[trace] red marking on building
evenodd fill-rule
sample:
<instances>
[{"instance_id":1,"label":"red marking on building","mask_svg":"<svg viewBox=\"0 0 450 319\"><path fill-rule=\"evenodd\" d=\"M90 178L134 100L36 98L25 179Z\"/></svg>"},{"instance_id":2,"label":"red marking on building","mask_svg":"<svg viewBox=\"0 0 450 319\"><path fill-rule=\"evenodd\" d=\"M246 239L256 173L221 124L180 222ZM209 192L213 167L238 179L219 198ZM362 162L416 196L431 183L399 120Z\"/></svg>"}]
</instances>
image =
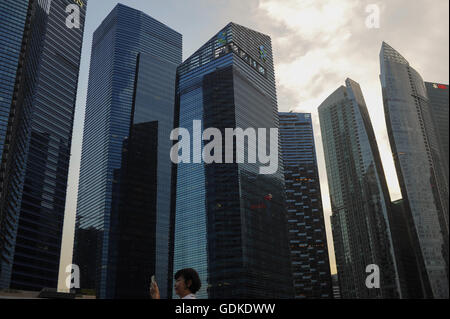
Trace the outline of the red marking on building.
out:
<instances>
[{"instance_id":1,"label":"red marking on building","mask_svg":"<svg viewBox=\"0 0 450 319\"><path fill-rule=\"evenodd\" d=\"M266 205L262 204L254 204L256 205L251 205L251 207L249 208L254 209L265 209L266 207Z\"/></svg>"}]
</instances>

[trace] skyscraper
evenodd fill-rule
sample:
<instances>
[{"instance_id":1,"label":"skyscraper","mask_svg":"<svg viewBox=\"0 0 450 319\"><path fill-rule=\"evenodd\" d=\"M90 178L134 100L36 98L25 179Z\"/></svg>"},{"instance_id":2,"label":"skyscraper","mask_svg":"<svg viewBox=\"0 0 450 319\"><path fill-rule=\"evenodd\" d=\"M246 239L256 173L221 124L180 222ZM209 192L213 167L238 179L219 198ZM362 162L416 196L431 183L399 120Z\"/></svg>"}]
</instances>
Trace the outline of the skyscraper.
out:
<instances>
[{"instance_id":1,"label":"skyscraper","mask_svg":"<svg viewBox=\"0 0 450 319\"><path fill-rule=\"evenodd\" d=\"M390 198L374 133L361 89L358 83L347 78L345 87L341 86L320 105L319 113L332 209L332 227L341 297L346 298L395 298L400 296L400 289L394 250L394 246L390 228ZM378 265L380 272L380 289L366 287L367 265Z\"/></svg>"},{"instance_id":2,"label":"skyscraper","mask_svg":"<svg viewBox=\"0 0 450 319\"><path fill-rule=\"evenodd\" d=\"M290 113L279 113L281 145L284 167L286 191L286 203L288 214L288 227L295 294L295 298L333 298L333 294L326 235L315 146L311 113Z\"/></svg>"},{"instance_id":3,"label":"skyscraper","mask_svg":"<svg viewBox=\"0 0 450 319\"><path fill-rule=\"evenodd\" d=\"M156 274L162 297L167 297L171 290L173 243L171 239L171 181L172 163L169 156L172 143L169 136L173 128L176 70L182 59L182 35L140 11L118 4L95 31L93 39L80 173L79 189L74 248L74 263L80 267L81 277L81 289L95 289L98 298L126 298L133 297L144 298L149 296L150 276Z\"/></svg>"},{"instance_id":4,"label":"skyscraper","mask_svg":"<svg viewBox=\"0 0 450 319\"><path fill-rule=\"evenodd\" d=\"M174 270L191 267L198 271L203 284L198 296L202 298L282 298L293 297L286 218L282 159L279 153L278 170L273 174L260 174L260 163L237 162L237 152L242 154L244 150L233 143L233 163L181 163L177 165ZM247 130L247 142L245 154L256 152L255 139L250 136L250 129L266 128L278 128L278 116L271 39L267 36L234 23L230 23L178 67L177 102L176 111L178 115L176 126L187 129L191 136L195 134L195 120L201 121L202 128L217 128L224 137L226 128ZM271 142L278 146L278 139L269 139L261 133L258 138L266 137L259 151L267 151ZM201 136L193 136L194 143L201 143Z\"/></svg>"},{"instance_id":5,"label":"skyscraper","mask_svg":"<svg viewBox=\"0 0 450 319\"><path fill-rule=\"evenodd\" d=\"M449 86L445 84L425 82L425 87L426 87L430 105L431 114L433 121L440 148L441 159L445 173L448 186L449 180Z\"/></svg>"},{"instance_id":6,"label":"skyscraper","mask_svg":"<svg viewBox=\"0 0 450 319\"><path fill-rule=\"evenodd\" d=\"M444 161L439 146L439 142L433 121L432 110L425 85L419 73L411 67L407 60L387 43L383 43L380 54L381 73L380 77L383 94L386 124L400 186L405 207L413 224L412 228L415 253L421 280L423 295L428 298L448 298L448 188L443 167Z\"/></svg>"},{"instance_id":7,"label":"skyscraper","mask_svg":"<svg viewBox=\"0 0 450 319\"><path fill-rule=\"evenodd\" d=\"M54 0L26 1L5 0L0 2L0 67L1 71L0 92L0 155L1 159L0 176L0 288L11 288L27 290L39 290L45 287L56 288L58 275L68 171L81 50L87 1ZM73 19L66 10L71 5L71 11L78 21L72 25L65 21Z\"/></svg>"}]
</instances>

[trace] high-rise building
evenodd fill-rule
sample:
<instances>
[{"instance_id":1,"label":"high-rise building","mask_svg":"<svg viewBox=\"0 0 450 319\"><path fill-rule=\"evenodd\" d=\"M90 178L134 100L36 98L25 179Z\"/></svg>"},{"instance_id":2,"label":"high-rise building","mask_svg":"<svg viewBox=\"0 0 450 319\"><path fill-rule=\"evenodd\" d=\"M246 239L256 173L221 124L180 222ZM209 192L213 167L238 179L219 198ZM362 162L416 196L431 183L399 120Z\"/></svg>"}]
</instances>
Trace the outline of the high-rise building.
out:
<instances>
[{"instance_id":1,"label":"high-rise building","mask_svg":"<svg viewBox=\"0 0 450 319\"><path fill-rule=\"evenodd\" d=\"M382 87L386 122L388 133L405 208L409 215L408 219L413 222L413 245L418 265L423 295L427 298L448 298L448 189L443 166L445 161L440 151L438 135L433 122L432 110L425 85L419 73L411 67L407 60L387 43L383 43L380 54L381 73L380 77Z\"/></svg>"},{"instance_id":2,"label":"high-rise building","mask_svg":"<svg viewBox=\"0 0 450 319\"><path fill-rule=\"evenodd\" d=\"M0 166L0 287L27 290L40 290L44 287L56 288L58 276L71 141L84 25L87 1L53 0L2 0L0 5Z\"/></svg>"},{"instance_id":3,"label":"high-rise building","mask_svg":"<svg viewBox=\"0 0 450 319\"><path fill-rule=\"evenodd\" d=\"M80 267L81 289L94 289L98 298L149 298L150 277L155 273L163 299L171 294L172 264L173 251L171 201L172 163L169 156L171 146L170 133L173 128L176 74L176 69L182 58L182 35L140 11L118 4L95 31L93 38L81 162L73 262Z\"/></svg>"},{"instance_id":4,"label":"high-rise building","mask_svg":"<svg viewBox=\"0 0 450 319\"><path fill-rule=\"evenodd\" d=\"M392 237L390 227L390 199L377 144L365 101L359 84L347 78L345 87L341 86L320 105L319 114L332 209L332 227L337 268L342 298L400 298L400 289ZM371 265L378 266L380 278L380 288L369 288L366 284L367 276L366 269L373 269Z\"/></svg>"},{"instance_id":5,"label":"high-rise building","mask_svg":"<svg viewBox=\"0 0 450 319\"><path fill-rule=\"evenodd\" d=\"M259 174L263 161L249 162L247 154L256 154L256 137L249 131L265 128L266 136L259 130L258 139L262 140L260 152L269 151L269 144L275 143L277 151L279 146L278 138L267 138L269 128L278 128L278 114L271 40L268 36L233 23L230 23L178 67L176 112L179 116L176 125L187 130L193 138L194 148L193 163L181 163L177 165L174 270L191 267L198 271L203 285L198 294L199 298L293 298L293 289L290 262L284 189L283 167L281 156L278 151L278 168L274 174ZM245 130L247 139L245 150L233 144L232 164L227 156L221 163L215 162L207 164L197 159L202 138L198 130L216 127L224 137L228 128ZM239 152L247 160L238 162Z\"/></svg>"},{"instance_id":6,"label":"high-rise building","mask_svg":"<svg viewBox=\"0 0 450 319\"><path fill-rule=\"evenodd\" d=\"M279 113L280 124L281 149L283 157L286 193L286 204L288 216L288 227L295 295L296 298L333 298L333 294L329 260L325 225L322 204L313 128L311 114L307 113Z\"/></svg>"},{"instance_id":7,"label":"high-rise building","mask_svg":"<svg viewBox=\"0 0 450 319\"><path fill-rule=\"evenodd\" d=\"M431 114L435 128L436 134L439 142L440 148L441 159L446 176L447 186L449 182L449 86L446 84L425 82L425 87L426 87L430 105Z\"/></svg>"}]
</instances>

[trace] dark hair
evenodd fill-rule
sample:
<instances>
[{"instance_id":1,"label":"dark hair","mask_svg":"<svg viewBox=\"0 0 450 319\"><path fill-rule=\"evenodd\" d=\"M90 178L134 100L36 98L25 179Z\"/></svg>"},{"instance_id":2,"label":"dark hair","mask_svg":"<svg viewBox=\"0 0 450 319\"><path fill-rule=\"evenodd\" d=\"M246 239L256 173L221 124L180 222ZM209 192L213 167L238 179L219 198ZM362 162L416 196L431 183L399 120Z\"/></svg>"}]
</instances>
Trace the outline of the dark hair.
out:
<instances>
[{"instance_id":1,"label":"dark hair","mask_svg":"<svg viewBox=\"0 0 450 319\"><path fill-rule=\"evenodd\" d=\"M186 268L188 269L183 269L178 271L175 275L175 279L177 280L181 275L184 279L187 286L187 284L190 279L192 283L191 283L190 287L186 287L194 294L201 288L201 281L198 274L195 270L191 268Z\"/></svg>"}]
</instances>

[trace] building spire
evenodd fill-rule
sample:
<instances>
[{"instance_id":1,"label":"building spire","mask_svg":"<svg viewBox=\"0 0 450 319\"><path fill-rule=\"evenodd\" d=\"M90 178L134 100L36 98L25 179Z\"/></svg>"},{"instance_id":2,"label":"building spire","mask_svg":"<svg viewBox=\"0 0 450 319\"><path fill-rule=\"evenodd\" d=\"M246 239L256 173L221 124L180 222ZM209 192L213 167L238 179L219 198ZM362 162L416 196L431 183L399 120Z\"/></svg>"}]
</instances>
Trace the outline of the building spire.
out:
<instances>
[{"instance_id":1,"label":"building spire","mask_svg":"<svg viewBox=\"0 0 450 319\"><path fill-rule=\"evenodd\" d=\"M409 65L409 62L398 52L388 44L387 43L383 41L380 54L381 55L383 59L381 60L388 61L397 62L397 63Z\"/></svg>"}]
</instances>

